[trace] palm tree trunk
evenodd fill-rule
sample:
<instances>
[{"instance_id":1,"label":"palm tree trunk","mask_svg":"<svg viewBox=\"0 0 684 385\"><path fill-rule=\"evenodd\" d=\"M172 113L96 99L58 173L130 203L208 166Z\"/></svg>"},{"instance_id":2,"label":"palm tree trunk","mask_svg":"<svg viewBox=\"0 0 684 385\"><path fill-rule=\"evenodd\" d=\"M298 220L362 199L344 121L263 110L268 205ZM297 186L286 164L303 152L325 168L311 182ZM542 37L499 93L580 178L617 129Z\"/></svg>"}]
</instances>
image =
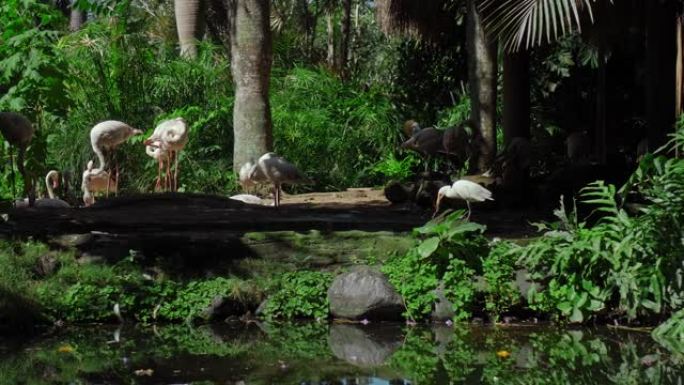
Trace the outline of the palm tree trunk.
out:
<instances>
[{"instance_id":1,"label":"palm tree trunk","mask_svg":"<svg viewBox=\"0 0 684 385\"><path fill-rule=\"evenodd\" d=\"M529 52L525 50L514 53L506 53L503 60L503 99L503 118L504 144L507 146L514 137L519 137L530 138L530 84L529 61Z\"/></svg>"},{"instance_id":2,"label":"palm tree trunk","mask_svg":"<svg viewBox=\"0 0 684 385\"><path fill-rule=\"evenodd\" d=\"M342 26L341 30L342 34L341 46L339 54L339 63L338 67L343 78L346 78L347 72L347 66L349 55L349 50L351 38L351 16L352 0L343 0L343 11Z\"/></svg>"},{"instance_id":3,"label":"palm tree trunk","mask_svg":"<svg viewBox=\"0 0 684 385\"><path fill-rule=\"evenodd\" d=\"M332 10L328 10L326 13L327 29L327 56L326 60L329 67L334 69L335 64L334 35L334 28L332 14Z\"/></svg>"},{"instance_id":4,"label":"palm tree trunk","mask_svg":"<svg viewBox=\"0 0 684 385\"><path fill-rule=\"evenodd\" d=\"M80 30L85 21L86 17L85 12L75 7L76 0L72 0L70 6L69 29L71 32Z\"/></svg>"},{"instance_id":5,"label":"palm tree trunk","mask_svg":"<svg viewBox=\"0 0 684 385\"><path fill-rule=\"evenodd\" d=\"M196 58L197 54L197 41L201 39L204 33L205 19L205 8L203 0L174 0L174 8L181 55L190 58Z\"/></svg>"},{"instance_id":6,"label":"palm tree trunk","mask_svg":"<svg viewBox=\"0 0 684 385\"><path fill-rule=\"evenodd\" d=\"M272 125L269 98L269 84L272 59L272 44L269 15L270 11L270 0L232 0L229 9L231 25L231 66L235 90L235 97L233 117L234 137L234 151L233 160L234 170L239 170L242 165L248 161L257 158L272 149Z\"/></svg>"},{"instance_id":7,"label":"palm tree trunk","mask_svg":"<svg viewBox=\"0 0 684 385\"><path fill-rule=\"evenodd\" d=\"M472 117L481 137L477 165L479 171L483 172L492 167L496 153L496 111L497 89L497 49L496 44L487 40L474 0L468 0L467 30L466 35L468 53L469 82L472 110Z\"/></svg>"}]
</instances>

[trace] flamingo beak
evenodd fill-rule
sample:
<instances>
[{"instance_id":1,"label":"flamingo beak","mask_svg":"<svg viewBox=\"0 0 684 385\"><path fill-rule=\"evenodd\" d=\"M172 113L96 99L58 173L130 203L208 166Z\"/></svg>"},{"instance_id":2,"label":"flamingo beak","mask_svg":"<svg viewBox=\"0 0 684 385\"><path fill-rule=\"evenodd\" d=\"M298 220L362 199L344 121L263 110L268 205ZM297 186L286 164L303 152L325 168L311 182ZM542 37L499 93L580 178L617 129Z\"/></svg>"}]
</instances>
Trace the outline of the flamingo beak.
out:
<instances>
[{"instance_id":1,"label":"flamingo beak","mask_svg":"<svg viewBox=\"0 0 684 385\"><path fill-rule=\"evenodd\" d=\"M152 141L149 137L147 140L146 138L143 142L143 144L147 146L152 144Z\"/></svg>"}]
</instances>

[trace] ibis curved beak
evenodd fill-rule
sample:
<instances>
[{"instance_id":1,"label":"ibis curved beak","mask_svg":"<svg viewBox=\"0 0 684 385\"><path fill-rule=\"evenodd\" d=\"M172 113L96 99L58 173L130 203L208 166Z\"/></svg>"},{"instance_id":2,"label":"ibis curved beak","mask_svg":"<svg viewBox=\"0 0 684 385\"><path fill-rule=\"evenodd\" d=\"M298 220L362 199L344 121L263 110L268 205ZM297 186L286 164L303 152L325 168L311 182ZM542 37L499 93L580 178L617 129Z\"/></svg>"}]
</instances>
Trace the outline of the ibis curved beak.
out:
<instances>
[{"instance_id":1,"label":"ibis curved beak","mask_svg":"<svg viewBox=\"0 0 684 385\"><path fill-rule=\"evenodd\" d=\"M439 211L439 209L440 203L443 197L443 195L439 195L438 193L434 208L435 206L434 212L432 216L434 219Z\"/></svg>"}]
</instances>

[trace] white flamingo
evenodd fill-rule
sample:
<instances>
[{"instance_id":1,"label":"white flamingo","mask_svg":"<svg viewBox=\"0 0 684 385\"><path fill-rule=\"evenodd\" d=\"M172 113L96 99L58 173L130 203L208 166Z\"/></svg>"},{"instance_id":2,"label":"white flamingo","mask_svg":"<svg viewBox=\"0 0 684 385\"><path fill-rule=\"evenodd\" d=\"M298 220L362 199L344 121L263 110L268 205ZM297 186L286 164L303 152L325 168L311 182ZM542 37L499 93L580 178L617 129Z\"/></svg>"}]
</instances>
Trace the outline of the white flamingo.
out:
<instances>
[{"instance_id":1,"label":"white flamingo","mask_svg":"<svg viewBox=\"0 0 684 385\"><path fill-rule=\"evenodd\" d=\"M468 209L468 213L467 220L469 220L471 212L470 202L482 202L486 200L493 200L491 192L478 184L467 180L459 180L454 182L452 186L443 186L438 192L433 218L439 210L439 206L443 198L460 199L466 201Z\"/></svg>"},{"instance_id":2,"label":"white flamingo","mask_svg":"<svg viewBox=\"0 0 684 385\"><path fill-rule=\"evenodd\" d=\"M155 187L155 191L161 190L162 170L168 164L169 160L169 153L162 148L161 142L153 142L153 143L145 147L146 154L154 159L158 162L158 175L156 181ZM170 180L170 174L167 169L165 172L164 183L164 188L168 190L171 187L169 186Z\"/></svg>"},{"instance_id":3,"label":"white flamingo","mask_svg":"<svg viewBox=\"0 0 684 385\"><path fill-rule=\"evenodd\" d=\"M240 169L238 177L239 179L239 183L244 191L248 191L252 188L256 187L257 185L266 183L268 180L256 163L252 160L245 163Z\"/></svg>"},{"instance_id":4,"label":"white flamingo","mask_svg":"<svg viewBox=\"0 0 684 385\"><path fill-rule=\"evenodd\" d=\"M179 171L178 158L178 153L184 148L188 141L188 129L186 121L181 117L164 121L157 125L154 130L152 135L144 141L145 145L159 146L163 150L168 152L169 160L167 163L167 175L171 174L170 168L173 161L174 169L171 187L171 191L177 191L178 185L177 180Z\"/></svg>"},{"instance_id":5,"label":"white flamingo","mask_svg":"<svg viewBox=\"0 0 684 385\"><path fill-rule=\"evenodd\" d=\"M114 152L117 147L133 136L142 134L141 130L134 128L123 122L112 120L107 120L97 124L91 129L90 134L91 144L92 148L99 160L99 166L96 170L104 171L108 169L105 154L106 151L108 156L112 157ZM118 186L119 169L118 164L115 159L115 173L114 180ZM108 177L106 190L107 196L111 188L111 183Z\"/></svg>"},{"instance_id":6,"label":"white flamingo","mask_svg":"<svg viewBox=\"0 0 684 385\"><path fill-rule=\"evenodd\" d=\"M274 185L274 204L276 208L280 206L281 185L286 184L308 183L310 182L297 168L297 167L282 157L272 152L270 152L261 156L249 175L249 179L253 181L261 179L261 174L265 177L267 181Z\"/></svg>"},{"instance_id":7,"label":"white flamingo","mask_svg":"<svg viewBox=\"0 0 684 385\"><path fill-rule=\"evenodd\" d=\"M12 112L0 112L0 132L11 146L17 147L18 151L17 162L17 168L24 181L24 195L29 197L29 205L33 205L35 198L35 193L31 181L31 177L27 173L24 166L24 159L26 150L32 139L35 132L35 128L27 118L20 114ZM10 154L11 160L11 169L13 197L16 197L16 192L14 170L14 160L11 152Z\"/></svg>"},{"instance_id":8,"label":"white flamingo","mask_svg":"<svg viewBox=\"0 0 684 385\"><path fill-rule=\"evenodd\" d=\"M88 163L87 167L82 176L82 183L83 199L85 206L91 206L95 201L94 194L98 192L105 192L110 191L116 193L118 189L118 181L114 180L110 177L110 173L104 170L94 168L94 163L91 159Z\"/></svg>"},{"instance_id":9,"label":"white flamingo","mask_svg":"<svg viewBox=\"0 0 684 385\"><path fill-rule=\"evenodd\" d=\"M39 199L35 201L35 207L40 208L70 208L71 206L66 202L58 198L55 194L53 189L59 187L59 173L55 170L50 170L45 177L45 182L48 195L48 198ZM28 198L15 203L17 207L22 208L28 207Z\"/></svg>"}]
</instances>

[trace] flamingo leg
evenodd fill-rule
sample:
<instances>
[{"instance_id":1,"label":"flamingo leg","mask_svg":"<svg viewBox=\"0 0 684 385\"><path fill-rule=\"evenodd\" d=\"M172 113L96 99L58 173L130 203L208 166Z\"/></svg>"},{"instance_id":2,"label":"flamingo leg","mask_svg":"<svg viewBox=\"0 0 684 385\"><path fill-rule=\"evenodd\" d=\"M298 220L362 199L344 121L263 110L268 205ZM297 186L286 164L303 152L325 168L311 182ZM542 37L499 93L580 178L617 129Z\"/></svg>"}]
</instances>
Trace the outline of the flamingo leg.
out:
<instances>
[{"instance_id":1,"label":"flamingo leg","mask_svg":"<svg viewBox=\"0 0 684 385\"><path fill-rule=\"evenodd\" d=\"M466 220L468 221L470 220L471 210L470 202L468 201L466 201L468 210L468 214Z\"/></svg>"},{"instance_id":2,"label":"flamingo leg","mask_svg":"<svg viewBox=\"0 0 684 385\"><path fill-rule=\"evenodd\" d=\"M179 169L178 156L178 152L176 151L174 151L174 163L175 161L174 170L174 191L177 191L178 189L178 177Z\"/></svg>"},{"instance_id":3,"label":"flamingo leg","mask_svg":"<svg viewBox=\"0 0 684 385\"><path fill-rule=\"evenodd\" d=\"M107 181L106 196L107 198L109 193L111 180L109 171L108 173L107 171ZM107 154L106 163L107 162L111 159L107 159L108 158L110 157L110 154ZM102 169L104 170L106 169L106 165L102 165Z\"/></svg>"},{"instance_id":4,"label":"flamingo leg","mask_svg":"<svg viewBox=\"0 0 684 385\"><path fill-rule=\"evenodd\" d=\"M10 146L9 154L10 156L10 167L11 177L12 193L12 197L13 203L16 208L16 177L14 169L14 158L12 148L14 148Z\"/></svg>"},{"instance_id":5,"label":"flamingo leg","mask_svg":"<svg viewBox=\"0 0 684 385\"><path fill-rule=\"evenodd\" d=\"M167 181L167 191L173 191L173 176L171 170L171 165L173 157L173 151L169 151L168 154L166 169Z\"/></svg>"},{"instance_id":6,"label":"flamingo leg","mask_svg":"<svg viewBox=\"0 0 684 385\"><path fill-rule=\"evenodd\" d=\"M115 195L119 196L118 195L118 191L119 177L119 169L118 162L116 162L115 171L115 185L117 189L116 188Z\"/></svg>"},{"instance_id":7,"label":"flamingo leg","mask_svg":"<svg viewBox=\"0 0 684 385\"><path fill-rule=\"evenodd\" d=\"M156 181L155 188L155 192L159 192L159 191L161 188L161 175L162 163L162 159L161 157L157 159L158 161L158 175Z\"/></svg>"}]
</instances>

